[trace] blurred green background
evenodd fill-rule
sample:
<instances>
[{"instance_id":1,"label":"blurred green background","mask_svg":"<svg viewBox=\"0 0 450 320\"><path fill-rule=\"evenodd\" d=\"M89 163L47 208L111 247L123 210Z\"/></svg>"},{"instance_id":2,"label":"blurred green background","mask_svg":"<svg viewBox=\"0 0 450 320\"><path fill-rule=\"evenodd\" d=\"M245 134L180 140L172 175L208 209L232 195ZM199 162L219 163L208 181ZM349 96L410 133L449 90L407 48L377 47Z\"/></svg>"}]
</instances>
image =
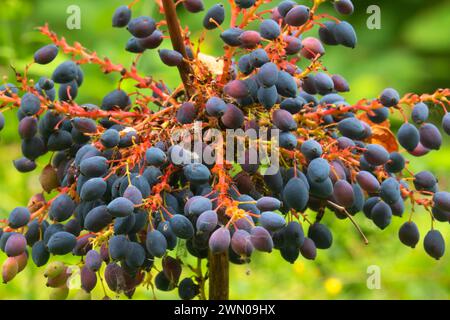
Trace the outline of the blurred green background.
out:
<instances>
[{"instance_id":1,"label":"blurred green background","mask_svg":"<svg viewBox=\"0 0 450 320\"><path fill-rule=\"evenodd\" d=\"M332 249L319 252L317 260L313 262L302 259L291 265L282 260L278 251L270 255L255 254L250 265L231 266L231 298L240 299L448 299L450 295L450 257L448 253L438 262L426 256L421 243L414 251L402 245L397 238L398 228L405 219L394 218L392 225L384 231L379 230L361 214L355 218L369 239L370 244L365 246L351 223L328 214L324 220L332 229L335 241ZM328 47L324 60L329 72L345 75L353 91L345 96L352 102L360 98L377 96L382 89L389 86L395 87L403 94L407 92L432 92L437 88L450 86L450 2L418 0L374 1L356 0L356 13L348 19L357 31L359 42L355 50L339 47ZM10 65L21 71L32 59L33 52L48 41L33 28L48 22L53 30L70 42L77 41L118 63L130 65L134 59L133 55L125 52L124 47L129 36L127 31L111 28L111 17L116 7L128 3L120 0L2 0L0 14L0 74L9 77L10 83L14 80ZM20 174L15 171L11 161L20 156L20 146L17 131L17 119L14 112L7 112L7 126L0 136L0 217L5 219L12 208L26 203L31 194L39 191L38 173ZM0 299L47 299L49 291L46 287L42 269L34 268L30 260L28 269L21 273L8 285L0 284ZM86 81L80 92L79 103L100 103L103 95L116 87L118 75L102 75L96 66L84 66ZM450 157L449 138L443 148L422 158L412 160L414 171L429 169L438 176L441 189L450 191ZM140 71L157 79L163 79L172 87L179 83L176 69L164 67L154 51L145 53L138 63ZM190 26L193 40L200 34L202 14L189 14L181 7L179 12L182 23ZM222 46L217 30L208 34L202 48L203 53L220 56ZM366 27L367 7L374 4L381 8L381 30L370 30ZM70 30L66 27L67 9L71 5L77 5L81 10L81 30ZM381 268L381 288L373 291L367 288L367 268L373 265ZM134 9L134 16L150 14L160 19L153 0L142 0ZM49 76L55 66L66 58L61 54L50 66L33 66L30 71L31 77ZM423 237L430 227L429 216L420 210L414 216ZM140 287L134 298L153 299L152 291ZM156 292L157 299L178 299L176 291L169 293ZM448 225L439 223L436 228L441 230L449 245L450 235ZM321 10L334 14L331 3L325 3ZM103 297L99 284L93 294L94 299ZM439 122L442 115L436 110L432 112L434 122ZM398 128L400 121L395 117L390 120ZM206 8L217 1L205 0ZM297 2L310 5L312 1L298 0ZM41 166L47 162L48 158L38 160ZM162 46L170 47L168 39ZM280 1L272 1L273 6Z\"/></svg>"}]
</instances>

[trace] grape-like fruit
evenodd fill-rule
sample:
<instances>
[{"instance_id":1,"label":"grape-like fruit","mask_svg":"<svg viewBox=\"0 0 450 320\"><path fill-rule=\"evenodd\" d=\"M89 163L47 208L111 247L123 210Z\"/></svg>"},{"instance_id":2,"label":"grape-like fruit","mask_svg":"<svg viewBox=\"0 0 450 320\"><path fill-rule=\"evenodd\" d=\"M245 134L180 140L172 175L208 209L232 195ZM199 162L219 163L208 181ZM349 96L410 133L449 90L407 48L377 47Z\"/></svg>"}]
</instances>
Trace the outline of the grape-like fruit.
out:
<instances>
[{"instance_id":1,"label":"grape-like fruit","mask_svg":"<svg viewBox=\"0 0 450 320\"><path fill-rule=\"evenodd\" d=\"M49 217L53 220L58 221L56 222L61 222L65 221L71 217L75 210L75 202L66 194L64 193L60 195L52 202L49 212Z\"/></svg>"},{"instance_id":2,"label":"grape-like fruit","mask_svg":"<svg viewBox=\"0 0 450 320\"><path fill-rule=\"evenodd\" d=\"M210 30L217 28L217 26L222 24L225 18L225 13L224 6L221 4L216 4L209 9L204 17L203 22L203 26L205 29Z\"/></svg>"},{"instance_id":3,"label":"grape-like fruit","mask_svg":"<svg viewBox=\"0 0 450 320\"><path fill-rule=\"evenodd\" d=\"M227 106L225 102L221 99L217 97L211 97L207 102L205 106L207 114L214 117L221 117L225 112L227 108Z\"/></svg>"},{"instance_id":4,"label":"grape-like fruit","mask_svg":"<svg viewBox=\"0 0 450 320\"><path fill-rule=\"evenodd\" d=\"M9 216L8 220L8 224L11 228L15 229L20 228L24 226L28 223L30 219L30 214L31 216L29 209L25 207L15 207L17 208L13 209Z\"/></svg>"},{"instance_id":5,"label":"grape-like fruit","mask_svg":"<svg viewBox=\"0 0 450 320\"><path fill-rule=\"evenodd\" d=\"M218 223L218 217L216 212L212 210L209 210L204 212L198 217L196 224L197 232L199 233L209 233L213 231L216 227Z\"/></svg>"},{"instance_id":6,"label":"grape-like fruit","mask_svg":"<svg viewBox=\"0 0 450 320\"><path fill-rule=\"evenodd\" d=\"M384 229L391 223L392 214L392 210L386 202L382 201L381 201L374 205L374 206L371 211L371 218L378 227L383 230Z\"/></svg>"},{"instance_id":7,"label":"grape-like fruit","mask_svg":"<svg viewBox=\"0 0 450 320\"><path fill-rule=\"evenodd\" d=\"M286 202L288 206L294 209L299 211L303 211L308 203L309 195L307 183L300 178L294 177L289 180L285 187L283 191L283 198Z\"/></svg>"},{"instance_id":8,"label":"grape-like fruit","mask_svg":"<svg viewBox=\"0 0 450 320\"><path fill-rule=\"evenodd\" d=\"M436 178L431 172L427 171L422 171L415 174L413 182L415 187L418 191L434 191L435 188L437 184L437 180Z\"/></svg>"},{"instance_id":9,"label":"grape-like fruit","mask_svg":"<svg viewBox=\"0 0 450 320\"><path fill-rule=\"evenodd\" d=\"M314 77L314 86L317 90L319 94L324 95L328 94L332 92L334 88L334 83L330 76L323 72L318 72Z\"/></svg>"},{"instance_id":10,"label":"grape-like fruit","mask_svg":"<svg viewBox=\"0 0 450 320\"><path fill-rule=\"evenodd\" d=\"M187 211L188 215L194 216L198 216L204 212L207 211L212 210L212 204L211 200L205 197L201 196L190 198L194 200L190 203L190 204Z\"/></svg>"},{"instance_id":11,"label":"grape-like fruit","mask_svg":"<svg viewBox=\"0 0 450 320\"><path fill-rule=\"evenodd\" d=\"M120 260L125 259L126 255L128 251L129 244L129 240L123 235L116 235L112 237L111 237L108 242L109 252L110 255L113 260Z\"/></svg>"},{"instance_id":12,"label":"grape-like fruit","mask_svg":"<svg viewBox=\"0 0 450 320\"><path fill-rule=\"evenodd\" d=\"M353 186L345 180L340 180L335 183L333 191L333 196L337 203L342 206L347 208L352 206L354 202L355 196L353 192Z\"/></svg>"},{"instance_id":13,"label":"grape-like fruit","mask_svg":"<svg viewBox=\"0 0 450 320\"><path fill-rule=\"evenodd\" d=\"M433 196L433 200L434 206L441 210L446 211L450 211L450 193L448 192L436 192Z\"/></svg>"},{"instance_id":14,"label":"grape-like fruit","mask_svg":"<svg viewBox=\"0 0 450 320\"><path fill-rule=\"evenodd\" d=\"M22 98L20 106L20 110L26 115L31 116L36 114L39 112L41 104L40 103L40 99L35 95L31 93L26 93Z\"/></svg>"},{"instance_id":15,"label":"grape-like fruit","mask_svg":"<svg viewBox=\"0 0 450 320\"><path fill-rule=\"evenodd\" d=\"M303 107L306 103L306 102L303 98L299 97L295 98L287 98L282 101L280 105L280 108L284 110L288 111L292 114L298 113Z\"/></svg>"},{"instance_id":16,"label":"grape-like fruit","mask_svg":"<svg viewBox=\"0 0 450 320\"><path fill-rule=\"evenodd\" d=\"M276 213L272 212L268 211L270 212L263 212L261 215L259 220L261 225L266 229L270 231L276 231L282 228L286 225L286 221L283 217Z\"/></svg>"},{"instance_id":17,"label":"grape-like fruit","mask_svg":"<svg viewBox=\"0 0 450 320\"><path fill-rule=\"evenodd\" d=\"M389 204L393 204L399 200L401 195L400 194L400 186L397 180L396 179L391 177L385 180L381 183L380 191L380 195L383 200Z\"/></svg>"},{"instance_id":18,"label":"grape-like fruit","mask_svg":"<svg viewBox=\"0 0 450 320\"><path fill-rule=\"evenodd\" d=\"M136 39L137 44L140 48L147 49L154 49L160 46L164 38L164 36L162 32L158 30L155 30L150 36L140 39Z\"/></svg>"},{"instance_id":19,"label":"grape-like fruit","mask_svg":"<svg viewBox=\"0 0 450 320\"><path fill-rule=\"evenodd\" d=\"M432 210L432 214L434 218L438 221L443 222L448 222L450 219L450 211L445 211L436 207L433 207Z\"/></svg>"},{"instance_id":20,"label":"grape-like fruit","mask_svg":"<svg viewBox=\"0 0 450 320\"><path fill-rule=\"evenodd\" d=\"M290 74L285 71L279 71L277 80L276 85L277 90L280 95L286 97L290 97L295 98L297 94L297 84L294 79Z\"/></svg>"},{"instance_id":21,"label":"grape-like fruit","mask_svg":"<svg viewBox=\"0 0 450 320\"><path fill-rule=\"evenodd\" d=\"M147 233L146 243L146 247L149 253L154 256L157 257L163 257L167 250L167 242L166 238L160 231L156 230L152 230Z\"/></svg>"},{"instance_id":22,"label":"grape-like fruit","mask_svg":"<svg viewBox=\"0 0 450 320\"><path fill-rule=\"evenodd\" d=\"M149 36L155 31L156 27L156 25L155 20L149 17L142 16L131 20L128 24L127 27L128 30L134 37L139 38L145 38Z\"/></svg>"},{"instance_id":23,"label":"grape-like fruit","mask_svg":"<svg viewBox=\"0 0 450 320\"><path fill-rule=\"evenodd\" d=\"M334 7L337 12L344 15L350 15L354 12L354 8L353 4L351 0L337 0L333 2L334 6Z\"/></svg>"},{"instance_id":24,"label":"grape-like fruit","mask_svg":"<svg viewBox=\"0 0 450 320\"><path fill-rule=\"evenodd\" d=\"M106 95L102 100L101 109L108 111L117 108L124 110L129 106L131 105L131 101L127 93L122 90L114 90Z\"/></svg>"},{"instance_id":25,"label":"grape-like fruit","mask_svg":"<svg viewBox=\"0 0 450 320\"><path fill-rule=\"evenodd\" d=\"M96 133L97 131L97 125L95 121L91 119L82 117L77 117L72 120L72 123L73 127L83 133Z\"/></svg>"},{"instance_id":26,"label":"grape-like fruit","mask_svg":"<svg viewBox=\"0 0 450 320\"><path fill-rule=\"evenodd\" d=\"M415 248L420 239L420 235L419 230L416 224L412 221L406 221L401 227L398 234L400 240L403 244L412 248Z\"/></svg>"},{"instance_id":27,"label":"grape-like fruit","mask_svg":"<svg viewBox=\"0 0 450 320\"><path fill-rule=\"evenodd\" d=\"M378 192L380 188L380 184L376 177L371 173L366 171L360 171L356 176L356 178L359 184L363 189L369 193L374 193Z\"/></svg>"},{"instance_id":28,"label":"grape-like fruit","mask_svg":"<svg viewBox=\"0 0 450 320\"><path fill-rule=\"evenodd\" d=\"M77 242L76 238L73 234L63 231L59 231L52 235L47 243L48 251L53 254L58 255L64 255L70 253L74 249Z\"/></svg>"},{"instance_id":29,"label":"grape-like fruit","mask_svg":"<svg viewBox=\"0 0 450 320\"><path fill-rule=\"evenodd\" d=\"M192 13L196 13L200 12L204 10L204 7L203 0L185 0L184 2L183 0L183 5L186 9L188 11Z\"/></svg>"},{"instance_id":30,"label":"grape-like fruit","mask_svg":"<svg viewBox=\"0 0 450 320\"><path fill-rule=\"evenodd\" d=\"M127 217L117 218L114 221L114 233L117 234L128 234L134 226L136 222L136 218L134 214L128 216Z\"/></svg>"},{"instance_id":31,"label":"grape-like fruit","mask_svg":"<svg viewBox=\"0 0 450 320\"><path fill-rule=\"evenodd\" d=\"M102 135L100 139L101 142L104 147L109 148L113 148L117 146L119 144L120 140L120 135L118 131L114 129L107 129Z\"/></svg>"},{"instance_id":32,"label":"grape-like fruit","mask_svg":"<svg viewBox=\"0 0 450 320\"><path fill-rule=\"evenodd\" d=\"M255 4L256 0L234 0L234 1L238 7L243 9L247 9L251 7Z\"/></svg>"},{"instance_id":33,"label":"grape-like fruit","mask_svg":"<svg viewBox=\"0 0 450 320\"><path fill-rule=\"evenodd\" d=\"M223 41L228 45L234 47L240 46L241 45L241 41L239 39L240 36L243 32L243 30L239 28L235 27L233 27L222 32L220 36Z\"/></svg>"},{"instance_id":34,"label":"grape-like fruit","mask_svg":"<svg viewBox=\"0 0 450 320\"><path fill-rule=\"evenodd\" d=\"M82 289L86 291L87 292L91 292L95 287L97 283L97 278L96 273L86 266L82 266L80 273L81 285Z\"/></svg>"},{"instance_id":35,"label":"grape-like fruit","mask_svg":"<svg viewBox=\"0 0 450 320\"><path fill-rule=\"evenodd\" d=\"M32 259L36 266L39 267L43 266L43 265L47 264L48 260L49 260L50 254L47 249L46 244L42 240L34 243L32 247L31 253Z\"/></svg>"},{"instance_id":36,"label":"grape-like fruit","mask_svg":"<svg viewBox=\"0 0 450 320\"><path fill-rule=\"evenodd\" d=\"M240 46L247 49L251 49L256 47L261 41L262 39L260 34L256 31L252 30L247 30L249 31L243 31L241 35L239 36Z\"/></svg>"},{"instance_id":37,"label":"grape-like fruit","mask_svg":"<svg viewBox=\"0 0 450 320\"><path fill-rule=\"evenodd\" d=\"M324 225L316 222L309 227L308 232L308 238L310 238L318 249L326 249L330 248L332 244L333 238L331 231Z\"/></svg>"},{"instance_id":38,"label":"grape-like fruit","mask_svg":"<svg viewBox=\"0 0 450 320\"><path fill-rule=\"evenodd\" d=\"M178 291L179 297L183 300L191 300L195 298L199 293L199 286L194 283L194 281L190 278L183 278L178 285Z\"/></svg>"},{"instance_id":39,"label":"grape-like fruit","mask_svg":"<svg viewBox=\"0 0 450 320\"><path fill-rule=\"evenodd\" d=\"M250 232L251 235L250 240L256 250L270 253L273 249L274 244L272 238L270 234L265 228L258 226L253 228L252 228Z\"/></svg>"},{"instance_id":40,"label":"grape-like fruit","mask_svg":"<svg viewBox=\"0 0 450 320\"><path fill-rule=\"evenodd\" d=\"M329 177L330 173L330 166L327 160L326 160L322 158L317 158L312 160L308 166L307 173L308 178L312 181L316 183L320 183L323 182Z\"/></svg>"},{"instance_id":41,"label":"grape-like fruit","mask_svg":"<svg viewBox=\"0 0 450 320\"><path fill-rule=\"evenodd\" d=\"M95 250L91 250L87 252L85 260L85 264L91 271L96 272L99 270L103 262L103 261L99 252Z\"/></svg>"},{"instance_id":42,"label":"grape-like fruit","mask_svg":"<svg viewBox=\"0 0 450 320\"><path fill-rule=\"evenodd\" d=\"M209 169L204 165L200 163L193 163L187 165L183 168L183 172L185 176L191 183L196 184L200 184L208 182L210 178L211 174Z\"/></svg>"},{"instance_id":43,"label":"grape-like fruit","mask_svg":"<svg viewBox=\"0 0 450 320\"><path fill-rule=\"evenodd\" d=\"M82 185L80 196L83 201L91 201L99 199L105 194L107 187L107 183L101 178L94 178L90 179L85 183Z\"/></svg>"},{"instance_id":44,"label":"grape-like fruit","mask_svg":"<svg viewBox=\"0 0 450 320\"><path fill-rule=\"evenodd\" d=\"M246 231L240 229L235 231L231 239L231 247L235 253L236 253L240 256L245 256L250 257L254 249L253 245L250 239L251 235Z\"/></svg>"},{"instance_id":45,"label":"grape-like fruit","mask_svg":"<svg viewBox=\"0 0 450 320\"><path fill-rule=\"evenodd\" d=\"M26 116L19 122L19 126L18 130L20 135L22 139L30 139L36 135L37 134L38 126L38 122L36 118L31 116Z\"/></svg>"},{"instance_id":46,"label":"grape-like fruit","mask_svg":"<svg viewBox=\"0 0 450 320\"><path fill-rule=\"evenodd\" d=\"M241 80L233 80L231 81L225 85L224 89L224 93L236 99L243 98L247 96L249 92L249 90L245 82Z\"/></svg>"},{"instance_id":47,"label":"grape-like fruit","mask_svg":"<svg viewBox=\"0 0 450 320\"><path fill-rule=\"evenodd\" d=\"M437 260L438 260L444 255L445 249L445 242L443 237L441 233L437 230L430 230L426 235L424 239L424 248L428 255L429 255Z\"/></svg>"},{"instance_id":48,"label":"grape-like fruit","mask_svg":"<svg viewBox=\"0 0 450 320\"><path fill-rule=\"evenodd\" d=\"M412 110L411 117L413 121L417 124L421 124L427 121L427 120L429 116L429 110L428 106L424 103L420 102L420 103L415 104Z\"/></svg>"},{"instance_id":49,"label":"grape-like fruit","mask_svg":"<svg viewBox=\"0 0 450 320\"><path fill-rule=\"evenodd\" d=\"M21 147L23 155L27 158L31 160L34 160L41 156L47 152L47 149L45 144L42 138L38 136L34 136L33 138L27 139L22 140L22 144Z\"/></svg>"},{"instance_id":50,"label":"grape-like fruit","mask_svg":"<svg viewBox=\"0 0 450 320\"><path fill-rule=\"evenodd\" d=\"M115 11L112 18L112 25L113 27L122 28L128 25L129 21L130 23L132 13L128 6L123 5L123 6L118 7Z\"/></svg>"},{"instance_id":51,"label":"grape-like fruit","mask_svg":"<svg viewBox=\"0 0 450 320\"><path fill-rule=\"evenodd\" d=\"M228 128L231 129L236 129L241 128L244 122L244 115L241 109L240 109L233 104L227 104L227 108L224 114L221 118L222 123Z\"/></svg>"},{"instance_id":52,"label":"grape-like fruit","mask_svg":"<svg viewBox=\"0 0 450 320\"><path fill-rule=\"evenodd\" d=\"M108 212L114 217L123 217L128 216L132 214L134 209L134 204L128 199L124 197L118 197L110 202L107 207Z\"/></svg>"},{"instance_id":53,"label":"grape-like fruit","mask_svg":"<svg viewBox=\"0 0 450 320\"><path fill-rule=\"evenodd\" d=\"M281 31L279 26L278 23L271 19L267 19L263 21L262 21L260 25L260 33L261 35L264 39L273 40L277 38L280 35Z\"/></svg>"},{"instance_id":54,"label":"grape-like fruit","mask_svg":"<svg viewBox=\"0 0 450 320\"><path fill-rule=\"evenodd\" d=\"M216 254L224 252L229 248L231 240L230 233L230 232L227 228L223 227L221 227L212 233L210 238L209 241L209 247L212 253Z\"/></svg>"},{"instance_id":55,"label":"grape-like fruit","mask_svg":"<svg viewBox=\"0 0 450 320\"><path fill-rule=\"evenodd\" d=\"M127 266L134 268L138 268L142 266L144 263L146 257L146 253L143 247L143 246L136 242L130 242L128 247L128 251L126 255L125 261Z\"/></svg>"},{"instance_id":56,"label":"grape-like fruit","mask_svg":"<svg viewBox=\"0 0 450 320\"><path fill-rule=\"evenodd\" d=\"M285 110L281 109L276 109L272 114L272 118L274 125L278 128L283 131L291 131L296 129L297 128L297 124L292 115L292 114Z\"/></svg>"},{"instance_id":57,"label":"grape-like fruit","mask_svg":"<svg viewBox=\"0 0 450 320\"><path fill-rule=\"evenodd\" d=\"M302 245L300 248L300 252L303 257L309 260L315 260L315 259L317 255L317 251L316 246L313 240L309 238L304 238L304 240Z\"/></svg>"},{"instance_id":58,"label":"grape-like fruit","mask_svg":"<svg viewBox=\"0 0 450 320\"><path fill-rule=\"evenodd\" d=\"M18 271L18 264L15 258L13 257L8 257L3 264L2 269L2 273L3 283L7 283L10 281L17 275Z\"/></svg>"},{"instance_id":59,"label":"grape-like fruit","mask_svg":"<svg viewBox=\"0 0 450 320\"><path fill-rule=\"evenodd\" d=\"M279 143L280 147L290 150L293 150L297 145L297 137L293 134L289 132L281 132L279 136Z\"/></svg>"},{"instance_id":60,"label":"grape-like fruit","mask_svg":"<svg viewBox=\"0 0 450 320\"><path fill-rule=\"evenodd\" d=\"M51 45L47 45L41 48L35 52L34 57L34 61L39 64L43 65L48 64L53 61L56 57L58 53L58 47L52 44Z\"/></svg>"},{"instance_id":61,"label":"grape-like fruit","mask_svg":"<svg viewBox=\"0 0 450 320\"><path fill-rule=\"evenodd\" d=\"M129 185L125 190L122 197L126 198L131 201L134 205L141 205L143 200L143 196L142 193L139 188L133 185ZM136 181L143 181L143 185L144 183L145 185L146 181L141 179L135 178L133 182L131 183L135 183L139 186L140 186L138 182L137 184Z\"/></svg>"},{"instance_id":62,"label":"grape-like fruit","mask_svg":"<svg viewBox=\"0 0 450 320\"><path fill-rule=\"evenodd\" d=\"M302 153L308 161L310 161L321 156L323 151L321 145L316 141L312 139L305 141L301 146L301 151Z\"/></svg>"},{"instance_id":63,"label":"grape-like fruit","mask_svg":"<svg viewBox=\"0 0 450 320\"><path fill-rule=\"evenodd\" d=\"M262 197L259 199L257 201L256 205L259 210L264 211L272 211L279 210L281 206L281 201L276 198L272 197L269 197L265 196L267 197Z\"/></svg>"},{"instance_id":64,"label":"grape-like fruit","mask_svg":"<svg viewBox=\"0 0 450 320\"><path fill-rule=\"evenodd\" d=\"M292 36L285 35L283 36L283 40L285 43L285 50L287 55L293 55L299 53L302 48L301 38L300 40L299 38Z\"/></svg>"},{"instance_id":65,"label":"grape-like fruit","mask_svg":"<svg viewBox=\"0 0 450 320\"><path fill-rule=\"evenodd\" d=\"M88 230L94 232L98 232L100 231L108 225L112 221L112 217L109 213L107 209L106 205L100 205L90 210L87 214L84 220L84 227Z\"/></svg>"},{"instance_id":66,"label":"grape-like fruit","mask_svg":"<svg viewBox=\"0 0 450 320\"><path fill-rule=\"evenodd\" d=\"M258 49L253 50L250 54L252 61L252 65L257 68L261 67L262 66L266 63L270 62L270 60L266 51L262 48L258 48Z\"/></svg>"},{"instance_id":67,"label":"grape-like fruit","mask_svg":"<svg viewBox=\"0 0 450 320\"><path fill-rule=\"evenodd\" d=\"M372 165L376 166L386 164L389 160L389 154L383 146L375 144L370 144L366 146L366 151L364 152L364 156L367 161Z\"/></svg>"},{"instance_id":68,"label":"grape-like fruit","mask_svg":"<svg viewBox=\"0 0 450 320\"><path fill-rule=\"evenodd\" d=\"M0 113L0 131L4 128L5 124L5 118L3 114L4 113Z\"/></svg>"},{"instance_id":69,"label":"grape-like fruit","mask_svg":"<svg viewBox=\"0 0 450 320\"><path fill-rule=\"evenodd\" d=\"M313 37L306 37L302 42L302 46L301 55L307 59L311 60L319 56L321 56L325 54L325 50L321 42L317 39Z\"/></svg>"},{"instance_id":70,"label":"grape-like fruit","mask_svg":"<svg viewBox=\"0 0 450 320\"><path fill-rule=\"evenodd\" d=\"M273 87L260 87L257 94L258 100L261 104L263 106L267 109L269 109L273 107L276 103L278 99L278 95L277 90L275 86L271 86Z\"/></svg>"},{"instance_id":71,"label":"grape-like fruit","mask_svg":"<svg viewBox=\"0 0 450 320\"><path fill-rule=\"evenodd\" d=\"M174 50L164 49L160 49L162 50L158 50L159 55L163 63L167 65L168 66L179 66L183 61L183 55L179 52Z\"/></svg>"},{"instance_id":72,"label":"grape-like fruit","mask_svg":"<svg viewBox=\"0 0 450 320\"><path fill-rule=\"evenodd\" d=\"M84 176L89 177L100 177L107 173L108 168L107 159L103 157L99 156L94 156L85 159L81 161L80 166L80 171Z\"/></svg>"},{"instance_id":73,"label":"grape-like fruit","mask_svg":"<svg viewBox=\"0 0 450 320\"><path fill-rule=\"evenodd\" d=\"M450 113L446 113L443 118L442 121L442 125L443 129L447 135L450 135ZM0 127L1 129L1 125Z\"/></svg>"},{"instance_id":74,"label":"grape-like fruit","mask_svg":"<svg viewBox=\"0 0 450 320\"><path fill-rule=\"evenodd\" d=\"M391 88L386 88L388 89L384 89L379 98L380 101L383 106L387 107L391 107L395 106L399 103L400 99L400 95L399 94L395 89Z\"/></svg>"},{"instance_id":75,"label":"grape-like fruit","mask_svg":"<svg viewBox=\"0 0 450 320\"><path fill-rule=\"evenodd\" d=\"M279 13L282 17L285 17L288 12L295 6L298 4L294 1L288 0L284 0L278 5L277 9Z\"/></svg>"},{"instance_id":76,"label":"grape-like fruit","mask_svg":"<svg viewBox=\"0 0 450 320\"><path fill-rule=\"evenodd\" d=\"M288 25L293 26L301 26L305 24L309 19L310 15L310 9L307 7L303 5L298 5L293 7L287 12L287 13L284 18L286 18L284 20Z\"/></svg>"},{"instance_id":77,"label":"grape-like fruit","mask_svg":"<svg viewBox=\"0 0 450 320\"><path fill-rule=\"evenodd\" d=\"M355 118L351 117L350 118L346 118L338 122L338 129L341 134L345 137L355 140L356 139L360 139L364 136L364 132L365 130L363 125L361 121Z\"/></svg>"},{"instance_id":78,"label":"grape-like fruit","mask_svg":"<svg viewBox=\"0 0 450 320\"><path fill-rule=\"evenodd\" d=\"M193 237L194 235L194 229L192 224L189 220L189 219L184 216L179 214L175 214L170 218L169 222L173 232L178 238L183 239L189 239Z\"/></svg>"},{"instance_id":79,"label":"grape-like fruit","mask_svg":"<svg viewBox=\"0 0 450 320\"><path fill-rule=\"evenodd\" d=\"M332 21L327 21L322 24L324 25L320 27L318 32L320 40L324 43L328 45L337 45L339 44L335 36L334 29L336 25L336 22Z\"/></svg>"},{"instance_id":80,"label":"grape-like fruit","mask_svg":"<svg viewBox=\"0 0 450 320\"><path fill-rule=\"evenodd\" d=\"M389 160L385 165L385 169L389 172L394 173L398 173L402 171L404 169L405 165L405 160L403 156L400 153L396 152L392 152L389 156Z\"/></svg>"},{"instance_id":81,"label":"grape-like fruit","mask_svg":"<svg viewBox=\"0 0 450 320\"><path fill-rule=\"evenodd\" d=\"M440 133L438 128L433 124L430 123L426 123L421 126L419 130L420 138L420 143L425 147L428 149L437 150L439 150L442 144L442 138L441 133Z\"/></svg>"},{"instance_id":82,"label":"grape-like fruit","mask_svg":"<svg viewBox=\"0 0 450 320\"><path fill-rule=\"evenodd\" d=\"M381 107L383 108L380 108L372 110L371 111L372 114L369 113L367 114L370 121L371 121L378 124L383 122L386 121L389 115L389 108L385 107Z\"/></svg>"},{"instance_id":83,"label":"grape-like fruit","mask_svg":"<svg viewBox=\"0 0 450 320\"><path fill-rule=\"evenodd\" d=\"M146 161L148 165L157 166L157 167L162 165L167 161L167 157L164 151L163 152L160 148L154 147L152 147L146 150Z\"/></svg>"},{"instance_id":84,"label":"grape-like fruit","mask_svg":"<svg viewBox=\"0 0 450 320\"><path fill-rule=\"evenodd\" d=\"M145 48L141 45L139 41L141 39L138 39L134 37L131 37L127 42L125 48L125 50L129 52L138 54L139 53L143 53L145 50ZM147 38L142 39L143 40Z\"/></svg>"},{"instance_id":85,"label":"grape-like fruit","mask_svg":"<svg viewBox=\"0 0 450 320\"><path fill-rule=\"evenodd\" d=\"M407 151L411 151L415 150L419 143L420 137L419 132L415 126L409 123L404 123L400 128L398 131L397 136L398 141L402 147L406 149Z\"/></svg>"},{"instance_id":86,"label":"grape-like fruit","mask_svg":"<svg viewBox=\"0 0 450 320\"><path fill-rule=\"evenodd\" d=\"M257 77L259 83L265 87L271 87L275 85L278 79L278 68L274 63L270 62L269 63L265 63L260 69L258 72Z\"/></svg>"},{"instance_id":87,"label":"grape-like fruit","mask_svg":"<svg viewBox=\"0 0 450 320\"><path fill-rule=\"evenodd\" d=\"M26 239L24 235L17 233L15 233L10 236L9 237L6 241L4 250L8 257L15 257L21 255L26 249L27 243Z\"/></svg>"},{"instance_id":88,"label":"grape-like fruit","mask_svg":"<svg viewBox=\"0 0 450 320\"><path fill-rule=\"evenodd\" d=\"M62 84L68 83L72 81L77 79L78 75L78 66L72 61L68 61L61 63L54 71L52 76L52 80L57 83Z\"/></svg>"}]
</instances>

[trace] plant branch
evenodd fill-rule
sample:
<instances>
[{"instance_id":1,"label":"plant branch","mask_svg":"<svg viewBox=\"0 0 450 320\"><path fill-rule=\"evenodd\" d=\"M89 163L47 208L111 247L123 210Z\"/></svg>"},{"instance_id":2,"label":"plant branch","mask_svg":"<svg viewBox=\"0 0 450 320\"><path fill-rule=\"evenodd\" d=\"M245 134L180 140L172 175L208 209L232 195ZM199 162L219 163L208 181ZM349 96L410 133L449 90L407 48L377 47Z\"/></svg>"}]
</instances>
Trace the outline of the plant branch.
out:
<instances>
[{"instance_id":1,"label":"plant branch","mask_svg":"<svg viewBox=\"0 0 450 320\"><path fill-rule=\"evenodd\" d=\"M176 13L176 9L175 4L173 0L162 0L163 8L173 48L175 50L182 54L184 58L184 60L180 66L178 66L179 73L185 88L186 94L189 98L194 92L194 88L192 85L190 77L192 71L187 61L188 59L179 21Z\"/></svg>"}]
</instances>

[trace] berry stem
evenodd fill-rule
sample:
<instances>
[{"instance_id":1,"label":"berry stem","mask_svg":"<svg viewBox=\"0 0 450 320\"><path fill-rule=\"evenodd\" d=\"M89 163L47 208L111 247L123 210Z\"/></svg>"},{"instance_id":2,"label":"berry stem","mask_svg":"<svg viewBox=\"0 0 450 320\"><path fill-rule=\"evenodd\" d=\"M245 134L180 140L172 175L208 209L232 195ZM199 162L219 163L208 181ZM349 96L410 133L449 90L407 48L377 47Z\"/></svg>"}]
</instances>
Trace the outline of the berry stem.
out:
<instances>
[{"instance_id":1,"label":"berry stem","mask_svg":"<svg viewBox=\"0 0 450 320\"><path fill-rule=\"evenodd\" d=\"M218 254L214 254L209 251L209 256L208 260L209 264L209 300L229 300L229 268L228 253L226 252Z\"/></svg>"}]
</instances>

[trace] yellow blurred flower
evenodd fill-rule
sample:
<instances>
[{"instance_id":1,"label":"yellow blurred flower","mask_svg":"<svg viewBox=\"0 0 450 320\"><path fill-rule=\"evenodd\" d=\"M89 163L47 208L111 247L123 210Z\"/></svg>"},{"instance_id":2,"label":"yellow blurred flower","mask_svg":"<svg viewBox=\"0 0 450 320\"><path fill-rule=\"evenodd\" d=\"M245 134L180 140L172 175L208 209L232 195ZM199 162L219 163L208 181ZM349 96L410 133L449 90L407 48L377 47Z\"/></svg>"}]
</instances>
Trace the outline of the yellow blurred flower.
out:
<instances>
[{"instance_id":1,"label":"yellow blurred flower","mask_svg":"<svg viewBox=\"0 0 450 320\"><path fill-rule=\"evenodd\" d=\"M294 270L294 272L300 275L304 273L305 267L304 263L300 261L296 261L298 262L295 262L293 266Z\"/></svg>"},{"instance_id":2,"label":"yellow blurred flower","mask_svg":"<svg viewBox=\"0 0 450 320\"><path fill-rule=\"evenodd\" d=\"M325 281L324 285L326 290L328 294L332 295L336 295L340 293L342 290L343 285L342 284L341 280L340 280L336 278L329 278Z\"/></svg>"}]
</instances>

